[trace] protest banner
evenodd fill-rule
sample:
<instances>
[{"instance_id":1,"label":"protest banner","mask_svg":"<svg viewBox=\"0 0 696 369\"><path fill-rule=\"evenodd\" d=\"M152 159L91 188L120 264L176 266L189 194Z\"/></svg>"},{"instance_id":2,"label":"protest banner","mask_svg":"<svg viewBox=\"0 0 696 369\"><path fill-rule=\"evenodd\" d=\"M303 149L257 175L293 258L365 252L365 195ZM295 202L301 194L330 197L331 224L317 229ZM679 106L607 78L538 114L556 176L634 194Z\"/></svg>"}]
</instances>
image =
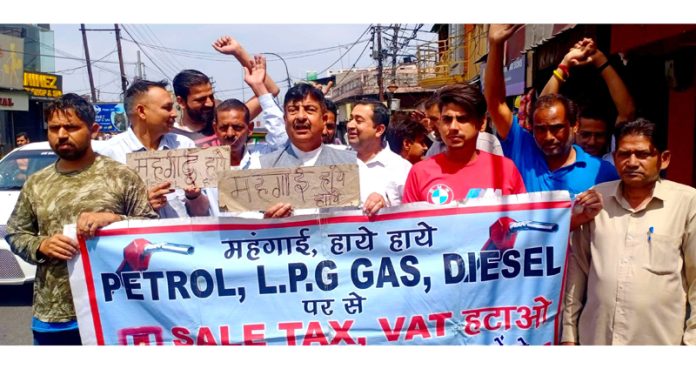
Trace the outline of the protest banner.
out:
<instances>
[{"instance_id":1,"label":"protest banner","mask_svg":"<svg viewBox=\"0 0 696 369\"><path fill-rule=\"evenodd\" d=\"M354 164L343 164L339 165L261 169L240 171L236 170L227 170L219 175L218 185L219 195L219 207L221 212L263 210L280 202L292 204L295 209L358 206L360 199L360 190L358 172L358 166Z\"/></svg>"},{"instance_id":2,"label":"protest banner","mask_svg":"<svg viewBox=\"0 0 696 369\"><path fill-rule=\"evenodd\" d=\"M190 185L194 185L201 188L217 186L217 173L230 167L230 146L217 146L216 147L134 152L127 154L127 165L136 171L146 184L148 188L166 181L171 182L173 187L183 189Z\"/></svg>"},{"instance_id":3,"label":"protest banner","mask_svg":"<svg viewBox=\"0 0 696 369\"><path fill-rule=\"evenodd\" d=\"M83 343L105 345L263 345L390 344L435 345L471 344L484 345L541 345L557 343L571 205L567 191L468 200L464 203L447 205L411 204L385 209L370 221L358 211L277 219L210 218L120 222L100 231L97 237L80 243L80 255L69 262L70 281Z\"/></svg>"}]
</instances>

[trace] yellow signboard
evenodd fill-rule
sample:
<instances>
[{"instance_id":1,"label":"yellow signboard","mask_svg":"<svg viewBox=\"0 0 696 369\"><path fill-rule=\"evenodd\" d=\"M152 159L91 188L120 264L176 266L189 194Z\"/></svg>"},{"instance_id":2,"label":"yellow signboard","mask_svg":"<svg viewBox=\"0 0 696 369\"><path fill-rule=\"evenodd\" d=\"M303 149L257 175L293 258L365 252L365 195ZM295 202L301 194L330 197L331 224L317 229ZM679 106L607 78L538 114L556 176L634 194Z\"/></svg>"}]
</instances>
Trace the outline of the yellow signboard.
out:
<instances>
[{"instance_id":1,"label":"yellow signboard","mask_svg":"<svg viewBox=\"0 0 696 369\"><path fill-rule=\"evenodd\" d=\"M24 89L33 96L38 97L56 98L62 96L62 76L58 75L34 72L28 72L24 71Z\"/></svg>"}]
</instances>

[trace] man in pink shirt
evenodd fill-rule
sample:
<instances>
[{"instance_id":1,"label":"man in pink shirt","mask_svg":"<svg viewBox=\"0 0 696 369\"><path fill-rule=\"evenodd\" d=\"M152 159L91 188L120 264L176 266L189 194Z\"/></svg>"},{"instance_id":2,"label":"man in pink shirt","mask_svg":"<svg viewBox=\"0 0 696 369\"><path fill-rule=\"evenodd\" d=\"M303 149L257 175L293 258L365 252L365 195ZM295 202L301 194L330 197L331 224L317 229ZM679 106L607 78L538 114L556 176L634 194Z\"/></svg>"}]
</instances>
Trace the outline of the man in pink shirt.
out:
<instances>
[{"instance_id":1,"label":"man in pink shirt","mask_svg":"<svg viewBox=\"0 0 696 369\"><path fill-rule=\"evenodd\" d=\"M485 120L486 104L484 97L478 88L470 85L457 84L443 88L439 95L440 118L435 127L438 131L447 149L443 152L413 166L406 180L403 203L425 201L435 204L447 204L455 200L460 201L469 197L476 197L481 190L488 189L500 190L503 195L525 193L526 191L521 175L511 160L502 156L494 155L476 149L478 134Z\"/></svg>"}]
</instances>

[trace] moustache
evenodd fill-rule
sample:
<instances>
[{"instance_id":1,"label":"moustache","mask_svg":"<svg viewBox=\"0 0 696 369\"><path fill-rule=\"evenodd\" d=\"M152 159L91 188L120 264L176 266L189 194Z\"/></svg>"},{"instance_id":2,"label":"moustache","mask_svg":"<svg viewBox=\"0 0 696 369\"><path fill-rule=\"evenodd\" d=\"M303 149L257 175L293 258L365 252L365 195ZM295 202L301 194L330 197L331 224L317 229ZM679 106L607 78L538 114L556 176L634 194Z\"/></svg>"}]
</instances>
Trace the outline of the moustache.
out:
<instances>
[{"instance_id":1,"label":"moustache","mask_svg":"<svg viewBox=\"0 0 696 369\"><path fill-rule=\"evenodd\" d=\"M311 123L306 122L298 123L297 122L292 124L293 129L310 129L311 127Z\"/></svg>"}]
</instances>

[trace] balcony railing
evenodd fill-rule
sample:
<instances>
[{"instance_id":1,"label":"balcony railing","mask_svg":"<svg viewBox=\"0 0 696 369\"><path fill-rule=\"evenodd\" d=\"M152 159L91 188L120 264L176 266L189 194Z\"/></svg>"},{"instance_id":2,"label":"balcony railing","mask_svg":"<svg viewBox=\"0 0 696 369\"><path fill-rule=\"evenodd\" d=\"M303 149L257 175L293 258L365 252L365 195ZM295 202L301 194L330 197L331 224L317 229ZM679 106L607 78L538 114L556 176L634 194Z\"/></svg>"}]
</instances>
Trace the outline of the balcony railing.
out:
<instances>
[{"instance_id":1,"label":"balcony railing","mask_svg":"<svg viewBox=\"0 0 696 369\"><path fill-rule=\"evenodd\" d=\"M443 40L429 42L422 44L417 47L417 53L418 81L421 87L428 88L436 88L446 84L457 83L462 83L466 74L467 62L464 38L460 36L453 36Z\"/></svg>"}]
</instances>

